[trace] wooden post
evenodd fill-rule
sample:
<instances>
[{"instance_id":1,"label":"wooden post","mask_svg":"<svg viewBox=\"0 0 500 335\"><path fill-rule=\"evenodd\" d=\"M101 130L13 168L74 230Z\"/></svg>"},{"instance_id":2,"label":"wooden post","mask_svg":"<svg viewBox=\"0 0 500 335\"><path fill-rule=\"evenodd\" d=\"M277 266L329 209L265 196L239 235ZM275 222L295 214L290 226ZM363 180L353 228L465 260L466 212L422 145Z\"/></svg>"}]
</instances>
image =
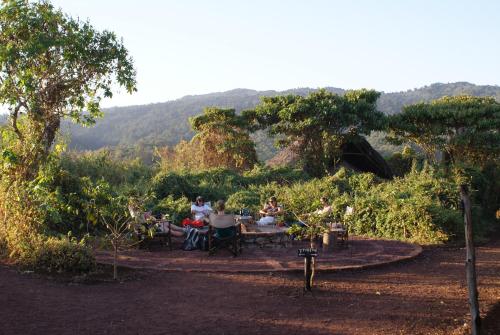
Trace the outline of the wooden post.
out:
<instances>
[{"instance_id":1,"label":"wooden post","mask_svg":"<svg viewBox=\"0 0 500 335\"><path fill-rule=\"evenodd\" d=\"M172 235L171 231L172 232L171 228L172 222L170 221L168 221L168 243L170 251L172 251L172 241L171 237Z\"/></svg>"},{"instance_id":2,"label":"wooden post","mask_svg":"<svg viewBox=\"0 0 500 335\"><path fill-rule=\"evenodd\" d=\"M116 280L117 280L118 275L117 272L117 264L118 250L118 246L116 240L113 246L114 246L114 253L113 270L113 279Z\"/></svg>"},{"instance_id":3,"label":"wooden post","mask_svg":"<svg viewBox=\"0 0 500 335\"><path fill-rule=\"evenodd\" d=\"M472 335L479 335L481 322L479 309L475 262L475 251L473 239L472 216L470 199L467 186L462 184L460 187L460 191L463 209L465 227L466 255L466 274L468 289L471 318L471 331Z\"/></svg>"},{"instance_id":4,"label":"wooden post","mask_svg":"<svg viewBox=\"0 0 500 335\"><path fill-rule=\"evenodd\" d=\"M304 271L305 275L305 290L307 291L311 291L312 289L312 267L311 263L312 257L309 255L305 257L305 267Z\"/></svg>"},{"instance_id":5,"label":"wooden post","mask_svg":"<svg viewBox=\"0 0 500 335\"><path fill-rule=\"evenodd\" d=\"M311 292L312 290L314 273L315 263L315 257L317 257L317 250L312 248L308 249L298 249L298 257L304 257L304 292Z\"/></svg>"},{"instance_id":6,"label":"wooden post","mask_svg":"<svg viewBox=\"0 0 500 335\"><path fill-rule=\"evenodd\" d=\"M322 244L322 251L325 252L331 252L336 244L336 235L332 232L331 231L323 233L322 238L323 243Z\"/></svg>"}]
</instances>

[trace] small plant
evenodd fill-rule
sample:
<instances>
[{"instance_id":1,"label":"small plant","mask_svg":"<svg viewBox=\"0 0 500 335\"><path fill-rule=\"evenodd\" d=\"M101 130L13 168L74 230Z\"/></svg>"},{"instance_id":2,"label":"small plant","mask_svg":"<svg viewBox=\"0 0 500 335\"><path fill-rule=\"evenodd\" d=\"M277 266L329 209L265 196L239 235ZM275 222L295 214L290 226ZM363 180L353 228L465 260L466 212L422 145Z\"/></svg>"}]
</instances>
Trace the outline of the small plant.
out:
<instances>
[{"instance_id":1,"label":"small plant","mask_svg":"<svg viewBox=\"0 0 500 335\"><path fill-rule=\"evenodd\" d=\"M103 216L102 215L102 219L108 231L106 238L109 242L113 248L113 279L117 280L118 276L117 269L117 263L118 253L120 250L129 248L141 242L139 241L131 241L130 236L132 231L131 222L130 218L126 217L122 217L114 219L111 221Z\"/></svg>"},{"instance_id":2,"label":"small plant","mask_svg":"<svg viewBox=\"0 0 500 335\"><path fill-rule=\"evenodd\" d=\"M299 216L300 220L307 223L304 227L297 224L292 225L292 226L287 233L295 235L299 239L309 239L311 248L315 248L315 242L318 236L321 236L323 233L328 232L328 228L327 224L329 217L321 214L311 213L313 214L308 214Z\"/></svg>"}]
</instances>

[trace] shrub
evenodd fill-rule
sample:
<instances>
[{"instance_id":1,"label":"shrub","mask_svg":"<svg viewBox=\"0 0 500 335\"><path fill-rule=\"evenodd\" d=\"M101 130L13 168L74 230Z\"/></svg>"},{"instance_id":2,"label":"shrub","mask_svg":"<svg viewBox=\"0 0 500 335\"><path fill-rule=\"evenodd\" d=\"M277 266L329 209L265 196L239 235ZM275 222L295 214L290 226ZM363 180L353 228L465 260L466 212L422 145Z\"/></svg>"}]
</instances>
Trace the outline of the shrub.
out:
<instances>
[{"instance_id":1,"label":"shrub","mask_svg":"<svg viewBox=\"0 0 500 335\"><path fill-rule=\"evenodd\" d=\"M191 184L196 195L201 195L208 201L214 202L219 199L226 199L231 194L248 186L246 180L240 175L233 171L221 168L218 168L194 173L188 175ZM194 194L190 199L194 200L195 196Z\"/></svg>"},{"instance_id":2,"label":"shrub","mask_svg":"<svg viewBox=\"0 0 500 335\"><path fill-rule=\"evenodd\" d=\"M178 199L173 199L175 198L171 195L159 201L159 202L153 209L153 213L158 214L168 214L175 223L179 223L183 219L190 216L191 210L191 202L186 197L182 197Z\"/></svg>"},{"instance_id":3,"label":"shrub","mask_svg":"<svg viewBox=\"0 0 500 335\"><path fill-rule=\"evenodd\" d=\"M78 242L73 238L63 238L49 237L35 249L31 259L30 265L36 270L41 272L58 273L67 273L78 274L87 273L95 270L96 264L95 259L90 248L86 246L83 240Z\"/></svg>"},{"instance_id":4,"label":"shrub","mask_svg":"<svg viewBox=\"0 0 500 335\"><path fill-rule=\"evenodd\" d=\"M192 198L196 196L196 190L194 186L190 184L187 177L176 173L168 172L166 173L161 173L154 177L152 183L152 190L155 194L158 199L162 199L170 195L176 198L184 197Z\"/></svg>"},{"instance_id":5,"label":"shrub","mask_svg":"<svg viewBox=\"0 0 500 335\"><path fill-rule=\"evenodd\" d=\"M402 177L411 171L413 167L417 165L422 166L423 158L416 153L411 147L405 146L401 152L394 153L386 160L392 171L395 176Z\"/></svg>"},{"instance_id":6,"label":"shrub","mask_svg":"<svg viewBox=\"0 0 500 335\"><path fill-rule=\"evenodd\" d=\"M253 190L241 190L229 196L227 200L226 205L228 211L236 212L241 209L246 208L250 210L251 212L255 213L259 211L261 204L260 197L258 193Z\"/></svg>"},{"instance_id":7,"label":"shrub","mask_svg":"<svg viewBox=\"0 0 500 335\"><path fill-rule=\"evenodd\" d=\"M272 183L276 183L280 185L290 185L295 182L309 180L311 177L306 174L303 170L289 167L277 167L273 168L266 166L262 166L256 165L252 170L244 173L244 177L249 185L260 185Z\"/></svg>"},{"instance_id":8,"label":"shrub","mask_svg":"<svg viewBox=\"0 0 500 335\"><path fill-rule=\"evenodd\" d=\"M348 222L351 230L356 234L405 240L425 244L443 242L462 233L461 216L459 209L458 186L450 180L440 177L431 170L424 170L420 172L413 172L402 178L397 178L393 181L376 184L362 193L358 191L353 199L354 214L348 218Z\"/></svg>"}]
</instances>

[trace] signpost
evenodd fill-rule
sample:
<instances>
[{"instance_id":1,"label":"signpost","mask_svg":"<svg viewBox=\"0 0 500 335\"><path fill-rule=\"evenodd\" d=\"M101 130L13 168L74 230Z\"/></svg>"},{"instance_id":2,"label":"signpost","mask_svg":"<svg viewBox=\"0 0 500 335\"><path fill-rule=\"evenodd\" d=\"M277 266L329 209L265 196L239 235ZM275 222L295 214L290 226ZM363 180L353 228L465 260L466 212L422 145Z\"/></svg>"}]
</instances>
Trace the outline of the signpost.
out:
<instances>
[{"instance_id":1,"label":"signpost","mask_svg":"<svg viewBox=\"0 0 500 335\"><path fill-rule=\"evenodd\" d=\"M298 257L304 257L305 259L304 266L305 284L304 291L306 291L310 292L312 289L312 285L314 274L313 258L318 256L317 255L317 249L310 248L308 249L298 249Z\"/></svg>"}]
</instances>

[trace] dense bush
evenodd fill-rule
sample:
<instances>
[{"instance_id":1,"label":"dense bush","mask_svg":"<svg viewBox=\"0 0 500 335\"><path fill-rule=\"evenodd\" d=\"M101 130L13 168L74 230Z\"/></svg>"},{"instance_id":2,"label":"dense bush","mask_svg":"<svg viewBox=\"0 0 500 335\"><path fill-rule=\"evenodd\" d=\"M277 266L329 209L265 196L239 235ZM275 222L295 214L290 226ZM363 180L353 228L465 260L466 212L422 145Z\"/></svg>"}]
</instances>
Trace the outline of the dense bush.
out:
<instances>
[{"instance_id":1,"label":"dense bush","mask_svg":"<svg viewBox=\"0 0 500 335\"><path fill-rule=\"evenodd\" d=\"M144 207L151 210L156 214L169 214L177 224L184 218L190 216L190 204L197 195L203 195L207 201L227 200L227 211L237 212L242 208L247 208L256 213L270 196L276 196L286 212L285 220L296 221L298 215L311 212L320 207L320 197L327 196L332 204L334 217L338 220L344 220L345 207L350 206L355 208L354 214L347 218L351 232L355 234L412 241L422 243L437 243L463 236L463 225L459 207L458 186L450 179L442 176L427 165L413 164L410 171L404 171L404 176L390 181L383 181L368 173L355 173L351 170L341 169L333 176L312 179L298 170L287 168L276 169L260 166L241 174L225 169L213 169L204 171L160 172L148 181L149 172L140 172L140 178L124 177L128 170L113 170L121 176L111 176L99 170L105 168L114 169L115 162L108 162L106 156L93 158L85 157L80 160L68 156L53 170L45 188L51 191L43 195L49 231L62 232L72 231L76 234L104 232L96 216L97 211L111 215L125 210L128 197L144 198L151 191L153 196L143 203ZM483 171L476 170L469 173L473 199L475 204L474 211L477 233L487 233L488 225L481 224L481 207L495 199L494 189ZM401 156L414 158L413 153L403 152Z\"/></svg>"},{"instance_id":2,"label":"dense bush","mask_svg":"<svg viewBox=\"0 0 500 335\"><path fill-rule=\"evenodd\" d=\"M248 209L254 213L258 212L258 211L261 206L262 202L261 202L259 194L253 190L242 190L236 192L229 196L227 200L226 205L227 210L236 213L240 210L244 208Z\"/></svg>"},{"instance_id":3,"label":"dense bush","mask_svg":"<svg viewBox=\"0 0 500 335\"><path fill-rule=\"evenodd\" d=\"M431 170L427 169L419 172L413 172L402 178L397 178L393 181L375 184L363 193L357 192L352 201L354 212L348 220L352 231L357 234L380 237L408 240L421 243L438 243L462 234L461 215L459 209L459 198L457 185L449 180L438 176Z\"/></svg>"},{"instance_id":4,"label":"dense bush","mask_svg":"<svg viewBox=\"0 0 500 335\"><path fill-rule=\"evenodd\" d=\"M423 160L422 156L417 154L411 147L405 146L400 152L396 152L389 156L386 160L392 171L394 175L398 177L402 177L413 169L422 167Z\"/></svg>"},{"instance_id":5,"label":"dense bush","mask_svg":"<svg viewBox=\"0 0 500 335\"><path fill-rule=\"evenodd\" d=\"M420 169L413 165L413 169L403 177L388 181L382 181L372 174L366 173L355 173L346 169L340 169L334 176L311 179L305 176L299 177L294 170L287 169L278 171L265 168L257 168L242 176L223 170L164 176L157 180L169 196L160 200L156 209L180 217L189 215L189 200L183 196L203 195L208 200L226 199L228 210L235 212L242 208L249 208L255 213L270 196L276 196L286 212L286 220L294 221L302 214L311 212L321 207L319 199L323 196L328 197L332 203L333 217L339 220L346 220L352 233L361 235L406 240L421 243L438 243L463 236L463 228L457 184L426 165ZM479 210L475 209L477 232L488 231L481 223ZM353 215L344 217L347 205L355 209ZM478 176L473 183L480 184L481 180ZM281 173L291 178L293 182L288 181Z\"/></svg>"},{"instance_id":6,"label":"dense bush","mask_svg":"<svg viewBox=\"0 0 500 335\"><path fill-rule=\"evenodd\" d=\"M76 235L81 235L85 233L90 233L97 234L103 231L102 221L98 217L103 216L109 218L115 215L122 215L126 208L127 198L118 186L114 186L103 179L94 181L87 177L78 177L65 170L60 170L45 186L45 195L41 205L47 214L45 218L45 228L49 234L54 234L71 232Z\"/></svg>"},{"instance_id":7,"label":"dense bush","mask_svg":"<svg viewBox=\"0 0 500 335\"><path fill-rule=\"evenodd\" d=\"M170 215L174 223L179 224L182 219L190 216L190 211L191 203L189 199L185 197L174 199L173 195L169 195L169 196L159 201L153 209L153 214L166 214Z\"/></svg>"},{"instance_id":8,"label":"dense bush","mask_svg":"<svg viewBox=\"0 0 500 335\"><path fill-rule=\"evenodd\" d=\"M196 196L196 191L195 186L191 184L185 176L178 173L172 172L165 173L161 173L155 176L152 181L152 190L155 194L158 199L164 198L170 195L176 198L185 196L189 198L192 198Z\"/></svg>"},{"instance_id":9,"label":"dense bush","mask_svg":"<svg viewBox=\"0 0 500 335\"><path fill-rule=\"evenodd\" d=\"M289 185L297 181L309 179L307 175L298 170L289 168L281 168L275 169L264 167L256 167L251 171L241 175L233 171L221 168L195 172L161 172L152 179L151 189L158 199L162 199L172 194L173 198L186 197L193 201L197 195L203 196L206 200L213 201L220 199L227 199L232 194L244 189L253 188L258 188L273 183L277 185Z\"/></svg>"},{"instance_id":10,"label":"dense bush","mask_svg":"<svg viewBox=\"0 0 500 335\"><path fill-rule=\"evenodd\" d=\"M138 159L130 160L119 160L113 157L112 153L108 149L95 152L89 152L79 153L71 152L62 155L60 159L60 166L62 170L69 171L74 177L88 177L93 181L97 181L103 179L112 185L137 184L149 180L153 173L153 169L145 165Z\"/></svg>"},{"instance_id":11,"label":"dense bush","mask_svg":"<svg viewBox=\"0 0 500 335\"><path fill-rule=\"evenodd\" d=\"M72 273L74 274L87 273L95 270L96 264L95 259L89 247L87 247L83 241L79 242L71 238L63 238L49 237L34 250L30 263L31 266L38 271L43 272Z\"/></svg>"}]
</instances>

